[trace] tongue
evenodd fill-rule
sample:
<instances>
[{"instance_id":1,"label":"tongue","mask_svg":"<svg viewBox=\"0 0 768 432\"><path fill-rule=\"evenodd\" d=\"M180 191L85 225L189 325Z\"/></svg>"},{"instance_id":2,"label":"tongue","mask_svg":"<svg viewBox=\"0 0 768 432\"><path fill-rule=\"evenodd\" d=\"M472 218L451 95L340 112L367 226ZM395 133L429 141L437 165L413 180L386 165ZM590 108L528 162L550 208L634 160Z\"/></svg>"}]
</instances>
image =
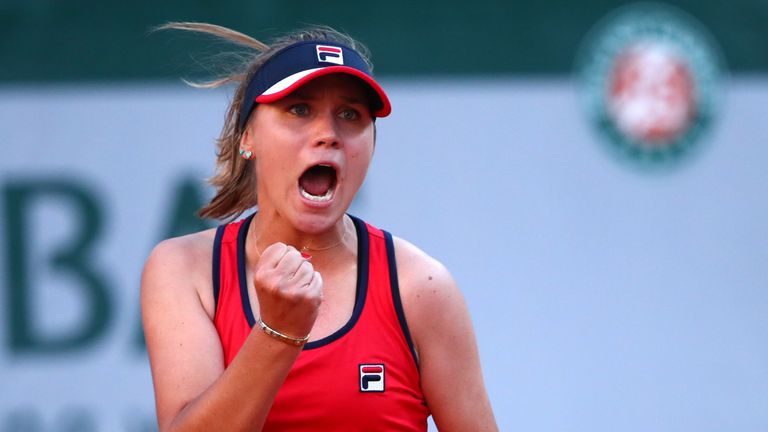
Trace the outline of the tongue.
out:
<instances>
[{"instance_id":1,"label":"tongue","mask_svg":"<svg viewBox=\"0 0 768 432\"><path fill-rule=\"evenodd\" d=\"M324 196L332 186L334 179L331 173L332 170L317 167L308 170L303 174L299 180L300 186L308 193L315 196Z\"/></svg>"}]
</instances>

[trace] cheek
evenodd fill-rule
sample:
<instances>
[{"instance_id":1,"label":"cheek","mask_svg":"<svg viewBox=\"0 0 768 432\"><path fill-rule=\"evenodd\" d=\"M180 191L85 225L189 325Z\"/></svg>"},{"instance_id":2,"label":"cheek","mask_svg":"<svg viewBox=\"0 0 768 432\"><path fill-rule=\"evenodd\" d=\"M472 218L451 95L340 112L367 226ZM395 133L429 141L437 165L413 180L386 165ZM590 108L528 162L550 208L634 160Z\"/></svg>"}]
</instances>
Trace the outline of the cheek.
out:
<instances>
[{"instance_id":1,"label":"cheek","mask_svg":"<svg viewBox=\"0 0 768 432\"><path fill-rule=\"evenodd\" d=\"M255 160L256 166L256 183L262 194L272 195L278 190L283 190L291 181L285 173L291 172L288 168L288 163L284 154L282 155L279 148L275 148L260 153Z\"/></svg>"},{"instance_id":2,"label":"cheek","mask_svg":"<svg viewBox=\"0 0 768 432\"><path fill-rule=\"evenodd\" d=\"M351 153L348 158L358 161L365 161L366 165L369 163L373 155L375 146L375 130L372 125L362 133L354 140L354 144L351 147Z\"/></svg>"},{"instance_id":3,"label":"cheek","mask_svg":"<svg viewBox=\"0 0 768 432\"><path fill-rule=\"evenodd\" d=\"M362 182L363 178L367 172L369 166L372 159L373 151L373 144L364 145L357 148L353 151L349 153L348 157L350 169L350 173L357 182Z\"/></svg>"},{"instance_id":4,"label":"cheek","mask_svg":"<svg viewBox=\"0 0 768 432\"><path fill-rule=\"evenodd\" d=\"M291 147L291 141L284 136L279 134L272 133L261 135L254 145L258 172L265 173L277 173L282 172L291 167L296 158L297 149Z\"/></svg>"}]
</instances>

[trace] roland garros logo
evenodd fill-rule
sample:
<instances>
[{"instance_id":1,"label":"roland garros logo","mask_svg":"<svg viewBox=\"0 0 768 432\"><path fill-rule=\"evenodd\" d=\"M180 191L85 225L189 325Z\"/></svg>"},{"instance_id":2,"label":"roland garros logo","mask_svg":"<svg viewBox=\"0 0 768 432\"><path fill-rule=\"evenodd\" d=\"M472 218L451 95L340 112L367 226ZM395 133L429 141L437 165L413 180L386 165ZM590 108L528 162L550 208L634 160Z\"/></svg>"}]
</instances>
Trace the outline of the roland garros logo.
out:
<instances>
[{"instance_id":1,"label":"roland garros logo","mask_svg":"<svg viewBox=\"0 0 768 432\"><path fill-rule=\"evenodd\" d=\"M714 44L701 25L679 10L658 4L641 3L620 9L599 23L588 36L580 52L577 66L589 117L603 139L616 154L643 165L674 163L692 151L711 127L719 104L718 92L723 63Z\"/></svg>"}]
</instances>

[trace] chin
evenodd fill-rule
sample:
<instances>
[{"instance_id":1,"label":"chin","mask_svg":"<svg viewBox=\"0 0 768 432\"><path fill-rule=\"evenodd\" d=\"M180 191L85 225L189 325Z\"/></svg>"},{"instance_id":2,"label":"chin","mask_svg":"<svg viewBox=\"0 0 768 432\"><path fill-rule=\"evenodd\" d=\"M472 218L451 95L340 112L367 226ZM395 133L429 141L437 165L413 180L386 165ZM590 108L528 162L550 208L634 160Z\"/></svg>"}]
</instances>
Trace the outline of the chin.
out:
<instances>
[{"instance_id":1,"label":"chin","mask_svg":"<svg viewBox=\"0 0 768 432\"><path fill-rule=\"evenodd\" d=\"M302 232L309 234L321 234L331 229L342 219L346 212L343 210L337 210L325 209L325 211L319 212L302 212L296 215L294 222L295 228Z\"/></svg>"}]
</instances>

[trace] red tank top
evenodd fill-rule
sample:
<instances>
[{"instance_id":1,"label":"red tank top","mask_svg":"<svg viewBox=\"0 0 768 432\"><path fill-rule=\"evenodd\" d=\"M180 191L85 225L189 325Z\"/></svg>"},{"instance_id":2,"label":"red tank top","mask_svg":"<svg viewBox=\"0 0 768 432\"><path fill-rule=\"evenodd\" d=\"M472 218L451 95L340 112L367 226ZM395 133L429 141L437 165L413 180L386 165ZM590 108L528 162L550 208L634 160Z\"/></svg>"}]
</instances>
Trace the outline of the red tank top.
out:
<instances>
[{"instance_id":1,"label":"red tank top","mask_svg":"<svg viewBox=\"0 0 768 432\"><path fill-rule=\"evenodd\" d=\"M392 236L352 216L358 239L358 256L356 298L352 316L342 328L325 338L307 343L294 364L271 407L263 431L426 431L429 412L421 388L417 361L401 305ZM214 323L222 343L226 367L231 363L255 324L245 280L245 238L253 215L240 221L220 226L215 237L213 259L213 280L216 309Z\"/></svg>"}]
</instances>

